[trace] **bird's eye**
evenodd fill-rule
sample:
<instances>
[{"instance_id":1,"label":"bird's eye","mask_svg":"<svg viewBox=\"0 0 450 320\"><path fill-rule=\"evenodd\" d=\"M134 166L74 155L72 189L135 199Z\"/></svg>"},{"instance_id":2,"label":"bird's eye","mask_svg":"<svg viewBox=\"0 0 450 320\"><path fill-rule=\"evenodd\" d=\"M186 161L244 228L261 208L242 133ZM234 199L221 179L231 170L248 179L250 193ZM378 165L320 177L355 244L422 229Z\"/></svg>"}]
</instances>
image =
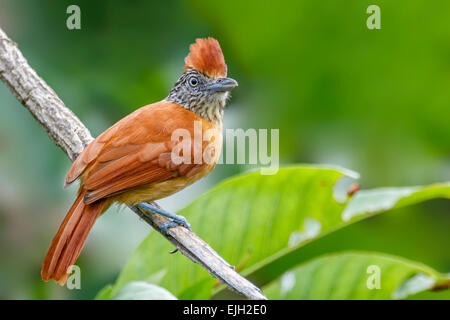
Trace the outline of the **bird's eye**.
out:
<instances>
[{"instance_id":1,"label":"bird's eye","mask_svg":"<svg viewBox=\"0 0 450 320\"><path fill-rule=\"evenodd\" d=\"M192 87L196 87L198 85L199 81L197 78L198 77L192 77L190 78L189 79L189 83Z\"/></svg>"}]
</instances>

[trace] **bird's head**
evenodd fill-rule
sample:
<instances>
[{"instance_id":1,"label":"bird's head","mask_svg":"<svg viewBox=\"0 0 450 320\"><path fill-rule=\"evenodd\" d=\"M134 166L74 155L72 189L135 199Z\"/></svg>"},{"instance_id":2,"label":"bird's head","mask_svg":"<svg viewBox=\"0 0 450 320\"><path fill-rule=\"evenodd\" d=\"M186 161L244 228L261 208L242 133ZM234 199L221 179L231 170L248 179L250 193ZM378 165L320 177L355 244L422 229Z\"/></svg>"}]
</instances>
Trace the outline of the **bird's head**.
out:
<instances>
[{"instance_id":1,"label":"bird's head","mask_svg":"<svg viewBox=\"0 0 450 320\"><path fill-rule=\"evenodd\" d=\"M185 59L185 71L175 84L166 100L173 102L195 112L202 117L213 122L218 122L222 121L223 111L231 90L239 84L235 80L227 77L227 66L225 63L224 57L218 41L212 38L205 39L197 39L195 43L190 46L190 53Z\"/></svg>"}]
</instances>

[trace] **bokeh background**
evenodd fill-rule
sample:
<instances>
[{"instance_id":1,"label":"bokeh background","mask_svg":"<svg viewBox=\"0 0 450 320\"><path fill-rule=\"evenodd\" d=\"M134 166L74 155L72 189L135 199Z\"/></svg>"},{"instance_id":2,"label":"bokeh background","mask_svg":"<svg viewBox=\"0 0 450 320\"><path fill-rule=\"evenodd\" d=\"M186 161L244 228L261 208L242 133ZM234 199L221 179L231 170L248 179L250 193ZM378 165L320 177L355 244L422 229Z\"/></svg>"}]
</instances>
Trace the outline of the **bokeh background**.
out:
<instances>
[{"instance_id":1,"label":"bokeh background","mask_svg":"<svg viewBox=\"0 0 450 320\"><path fill-rule=\"evenodd\" d=\"M240 82L225 113L225 128L280 128L280 160L282 164L301 163L323 163L339 165L361 172L361 185L365 188L427 184L450 179L450 2L445 0L427 1L316 1L312 0L272 1L63 1L0 0L0 26L18 45L29 62L96 136L115 122L138 107L163 99L180 74L189 45L198 37L214 36L221 43L231 76ZM151 229L128 210L112 209L97 222L78 263L81 267L83 279L81 290L69 290L40 280L40 266L52 237L74 198L76 187L62 190L63 179L71 163L1 82L0 85L0 299L92 298L104 285L113 281L133 250ZM436 200L373 218L338 232L343 244L357 240L360 247L392 253L425 263L442 272L450 272L450 207L448 201ZM219 165L211 175L176 195L160 201L166 209L175 211L224 178L251 168L237 165ZM371 3L381 6L382 30L368 30L366 9ZM68 30L66 9L72 3L81 7L81 30Z\"/></svg>"}]
</instances>

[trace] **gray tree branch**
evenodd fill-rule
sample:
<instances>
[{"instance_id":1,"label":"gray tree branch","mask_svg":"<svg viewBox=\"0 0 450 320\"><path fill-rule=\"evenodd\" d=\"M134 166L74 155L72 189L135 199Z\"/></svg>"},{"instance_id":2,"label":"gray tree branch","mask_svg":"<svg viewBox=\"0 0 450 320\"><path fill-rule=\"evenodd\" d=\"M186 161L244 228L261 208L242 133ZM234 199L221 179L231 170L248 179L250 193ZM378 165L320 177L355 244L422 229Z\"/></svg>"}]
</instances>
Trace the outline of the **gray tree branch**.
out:
<instances>
[{"instance_id":1,"label":"gray tree branch","mask_svg":"<svg viewBox=\"0 0 450 320\"><path fill-rule=\"evenodd\" d=\"M0 79L7 85L23 106L27 108L53 141L58 146L74 161L81 152L93 139L89 131L77 117L68 109L57 95L37 73L31 68L19 49L16 43L9 38L0 27ZM251 299L266 299L259 288L237 273L234 268L221 257L211 247L195 234L182 227L171 228L165 236L159 227L169 219L152 212L143 212L134 206L129 208L163 235L187 257L194 262L199 264L211 274L233 290Z\"/></svg>"}]
</instances>

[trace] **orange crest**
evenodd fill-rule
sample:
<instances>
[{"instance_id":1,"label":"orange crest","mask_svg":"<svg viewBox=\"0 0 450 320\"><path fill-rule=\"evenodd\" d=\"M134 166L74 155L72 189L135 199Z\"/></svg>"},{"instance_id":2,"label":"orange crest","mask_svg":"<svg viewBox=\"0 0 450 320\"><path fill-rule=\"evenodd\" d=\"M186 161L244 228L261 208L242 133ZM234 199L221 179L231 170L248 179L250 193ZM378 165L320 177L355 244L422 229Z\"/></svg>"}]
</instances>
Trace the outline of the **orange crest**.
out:
<instances>
[{"instance_id":1,"label":"orange crest","mask_svg":"<svg viewBox=\"0 0 450 320\"><path fill-rule=\"evenodd\" d=\"M220 77L226 77L227 73L227 68L221 48L217 40L213 38L209 37L206 39L196 39L195 43L190 45L190 51L189 55L185 59L186 66L185 64L184 68L187 69L192 68L207 75L207 76L215 78Z\"/></svg>"}]
</instances>

